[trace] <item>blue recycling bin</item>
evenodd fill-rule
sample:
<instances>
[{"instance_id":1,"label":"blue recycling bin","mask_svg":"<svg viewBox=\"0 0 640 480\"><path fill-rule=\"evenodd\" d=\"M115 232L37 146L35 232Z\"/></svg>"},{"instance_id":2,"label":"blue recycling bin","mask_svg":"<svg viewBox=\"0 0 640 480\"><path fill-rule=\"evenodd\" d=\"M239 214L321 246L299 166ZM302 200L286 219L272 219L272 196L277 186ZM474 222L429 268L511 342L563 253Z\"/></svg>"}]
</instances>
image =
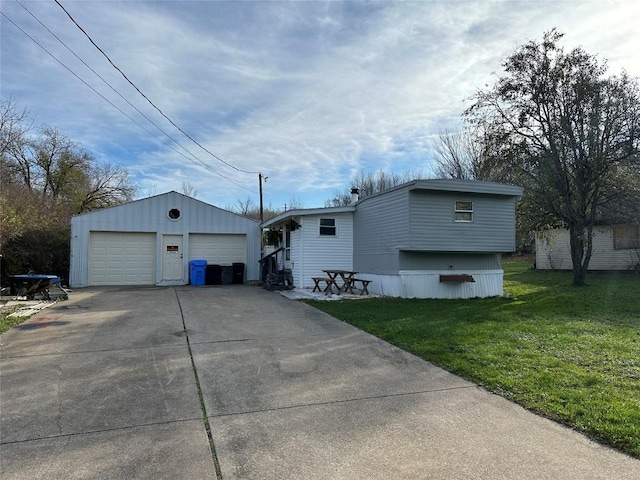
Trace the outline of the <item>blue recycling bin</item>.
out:
<instances>
[{"instance_id":1,"label":"blue recycling bin","mask_svg":"<svg viewBox=\"0 0 640 480\"><path fill-rule=\"evenodd\" d=\"M207 262L206 260L190 260L190 284L193 285L200 286L205 285L206 270Z\"/></svg>"}]
</instances>

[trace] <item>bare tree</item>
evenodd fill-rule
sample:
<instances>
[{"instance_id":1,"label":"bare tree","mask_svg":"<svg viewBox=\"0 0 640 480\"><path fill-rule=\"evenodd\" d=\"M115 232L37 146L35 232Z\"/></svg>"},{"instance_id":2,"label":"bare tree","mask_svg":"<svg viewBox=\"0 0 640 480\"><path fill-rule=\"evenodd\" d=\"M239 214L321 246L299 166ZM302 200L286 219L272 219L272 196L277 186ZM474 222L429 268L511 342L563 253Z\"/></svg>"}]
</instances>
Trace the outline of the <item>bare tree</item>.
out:
<instances>
[{"instance_id":1,"label":"bare tree","mask_svg":"<svg viewBox=\"0 0 640 480\"><path fill-rule=\"evenodd\" d=\"M185 195L194 198L198 197L197 196L197 192L194 186L189 182L183 181L181 185L181 193Z\"/></svg>"},{"instance_id":2,"label":"bare tree","mask_svg":"<svg viewBox=\"0 0 640 480\"><path fill-rule=\"evenodd\" d=\"M120 166L108 164L94 165L89 170L85 178L83 184L78 184L80 187L77 192L78 201L75 209L77 213L82 213L88 211L117 205L131 201L134 197L137 190L136 186L131 182L129 172Z\"/></svg>"},{"instance_id":3,"label":"bare tree","mask_svg":"<svg viewBox=\"0 0 640 480\"><path fill-rule=\"evenodd\" d=\"M434 172L436 178L446 178L480 180L507 183L518 183L513 170L507 167L498 154L493 154L494 149L489 138L482 129L471 125L466 125L462 130L441 132L434 144L435 160L436 164Z\"/></svg>"},{"instance_id":4,"label":"bare tree","mask_svg":"<svg viewBox=\"0 0 640 480\"><path fill-rule=\"evenodd\" d=\"M18 142L27 135L31 125L25 125L28 115L27 110L18 111L12 98L0 99L0 156L4 156L10 146Z\"/></svg>"},{"instance_id":5,"label":"bare tree","mask_svg":"<svg viewBox=\"0 0 640 480\"><path fill-rule=\"evenodd\" d=\"M434 170L436 178L471 179L478 179L483 156L482 145L474 139L468 129L457 131L448 131L440 132L437 140L434 144L436 166Z\"/></svg>"},{"instance_id":6,"label":"bare tree","mask_svg":"<svg viewBox=\"0 0 640 480\"><path fill-rule=\"evenodd\" d=\"M324 202L326 207L350 205L352 201L351 188L358 188L360 198L363 198L412 180L422 178L424 175L418 172L410 171L399 174L387 172L382 169L375 173L367 173L361 172L351 179L349 187L341 191L337 190L334 192L332 198Z\"/></svg>"},{"instance_id":7,"label":"bare tree","mask_svg":"<svg viewBox=\"0 0 640 480\"><path fill-rule=\"evenodd\" d=\"M247 197L243 200L238 200L233 210L237 212L241 215L245 216L249 216L252 211L258 210L256 202L253 198Z\"/></svg>"}]
</instances>

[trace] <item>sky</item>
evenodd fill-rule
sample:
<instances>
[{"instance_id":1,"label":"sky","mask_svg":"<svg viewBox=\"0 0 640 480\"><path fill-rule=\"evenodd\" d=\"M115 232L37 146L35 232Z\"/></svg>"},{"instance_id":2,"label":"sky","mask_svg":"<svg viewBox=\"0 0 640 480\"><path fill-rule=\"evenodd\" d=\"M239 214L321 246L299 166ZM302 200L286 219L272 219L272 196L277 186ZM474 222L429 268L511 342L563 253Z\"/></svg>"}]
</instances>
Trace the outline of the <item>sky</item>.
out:
<instances>
[{"instance_id":1,"label":"sky","mask_svg":"<svg viewBox=\"0 0 640 480\"><path fill-rule=\"evenodd\" d=\"M52 126L87 150L99 162L126 167L138 188L137 198L190 187L197 199L224 208L236 207L241 200L259 203L259 173L264 175L263 205L278 210L292 204L303 208L323 207L336 191L345 191L354 175L383 171L400 174L411 171L425 179L432 175L434 145L440 133L461 129L461 116L475 91L493 85L502 72L503 61L519 46L554 28L565 34L561 44L568 50L579 46L608 63L610 75L624 71L640 77L640 3L635 0L437 1L151 1L58 1L108 58L108 60L55 1L2 0L0 7L0 97L12 100L19 109L26 108L35 126ZM137 91L115 67L135 85Z\"/></svg>"}]
</instances>

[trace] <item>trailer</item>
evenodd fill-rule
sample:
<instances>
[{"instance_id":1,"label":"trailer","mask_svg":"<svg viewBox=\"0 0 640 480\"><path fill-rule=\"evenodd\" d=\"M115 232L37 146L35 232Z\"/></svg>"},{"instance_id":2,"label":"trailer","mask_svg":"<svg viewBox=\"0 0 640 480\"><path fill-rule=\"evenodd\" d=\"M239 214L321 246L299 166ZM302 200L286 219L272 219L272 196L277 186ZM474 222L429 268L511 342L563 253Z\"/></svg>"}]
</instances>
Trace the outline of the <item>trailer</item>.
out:
<instances>
[{"instance_id":1,"label":"trailer","mask_svg":"<svg viewBox=\"0 0 640 480\"><path fill-rule=\"evenodd\" d=\"M40 295L45 300L51 300L51 289L58 289L62 293L57 295L64 299L68 298L67 292L62 288L60 276L52 275L30 273L28 274L22 274L14 275L9 277L10 283L10 294L19 297L25 297L29 300L33 300L36 295Z\"/></svg>"}]
</instances>

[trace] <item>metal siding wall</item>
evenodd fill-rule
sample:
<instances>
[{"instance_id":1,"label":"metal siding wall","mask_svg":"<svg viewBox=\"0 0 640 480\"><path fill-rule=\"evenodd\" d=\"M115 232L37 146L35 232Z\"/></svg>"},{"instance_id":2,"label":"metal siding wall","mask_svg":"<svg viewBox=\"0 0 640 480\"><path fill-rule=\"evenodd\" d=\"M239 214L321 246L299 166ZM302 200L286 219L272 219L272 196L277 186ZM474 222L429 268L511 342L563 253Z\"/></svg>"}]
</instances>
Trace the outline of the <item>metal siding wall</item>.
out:
<instances>
[{"instance_id":1,"label":"metal siding wall","mask_svg":"<svg viewBox=\"0 0 640 480\"><path fill-rule=\"evenodd\" d=\"M543 269L573 270L568 229L556 229L545 233L543 237L536 234L536 269ZM588 270L629 270L634 260L635 250L614 250L613 245L613 229L609 226L594 227L593 250Z\"/></svg>"},{"instance_id":2,"label":"metal siding wall","mask_svg":"<svg viewBox=\"0 0 640 480\"><path fill-rule=\"evenodd\" d=\"M82 217L72 217L71 222L70 262L69 282L69 286L73 288L87 285L88 279L88 251L89 235L84 233L84 229L82 223Z\"/></svg>"},{"instance_id":3,"label":"metal siding wall","mask_svg":"<svg viewBox=\"0 0 640 480\"><path fill-rule=\"evenodd\" d=\"M322 269L338 269L351 270L353 266L353 215L349 213L306 216L301 218L300 237L301 235L300 263L302 267L301 272L301 282L295 286L313 287L312 277L325 276ZM337 236L319 236L319 218L336 218Z\"/></svg>"},{"instance_id":4,"label":"metal siding wall","mask_svg":"<svg viewBox=\"0 0 640 480\"><path fill-rule=\"evenodd\" d=\"M430 251L489 252L511 252L515 250L515 199L511 197L462 193L440 192L417 190L410 193L410 210L411 248ZM473 222L454 222L454 204L455 200L473 201Z\"/></svg>"},{"instance_id":5,"label":"metal siding wall","mask_svg":"<svg viewBox=\"0 0 640 480\"><path fill-rule=\"evenodd\" d=\"M87 286L87 264L89 235L89 231L154 232L160 234L183 234L187 238L188 233L210 233L245 234L247 238L247 260L246 269L247 281L259 281L260 236L259 223L176 192L170 192L148 198L134 201L127 204L95 211L72 218L72 225L74 229L74 237L72 241L74 261L69 280L77 287ZM182 214L180 221L172 221L166 216L170 208L179 208ZM185 258L188 258L188 245L185 245ZM158 265L158 273L162 266Z\"/></svg>"},{"instance_id":6,"label":"metal siding wall","mask_svg":"<svg viewBox=\"0 0 640 480\"><path fill-rule=\"evenodd\" d=\"M355 270L376 273L397 273L399 266L398 252L401 247L407 245L409 240L409 219L408 190L405 188L383 194L367 198L357 205L357 209L354 215L354 256L353 261Z\"/></svg>"},{"instance_id":7,"label":"metal siding wall","mask_svg":"<svg viewBox=\"0 0 640 480\"><path fill-rule=\"evenodd\" d=\"M469 271L459 272L448 270L442 271L402 271L397 275L358 274L358 277L373 281L368 288L370 293L385 296L407 298L425 298L458 299L499 296L503 294L503 270L486 270L477 272ZM475 282L448 282L440 283L439 278L440 274L454 274L457 273L465 273L474 275Z\"/></svg>"}]
</instances>

